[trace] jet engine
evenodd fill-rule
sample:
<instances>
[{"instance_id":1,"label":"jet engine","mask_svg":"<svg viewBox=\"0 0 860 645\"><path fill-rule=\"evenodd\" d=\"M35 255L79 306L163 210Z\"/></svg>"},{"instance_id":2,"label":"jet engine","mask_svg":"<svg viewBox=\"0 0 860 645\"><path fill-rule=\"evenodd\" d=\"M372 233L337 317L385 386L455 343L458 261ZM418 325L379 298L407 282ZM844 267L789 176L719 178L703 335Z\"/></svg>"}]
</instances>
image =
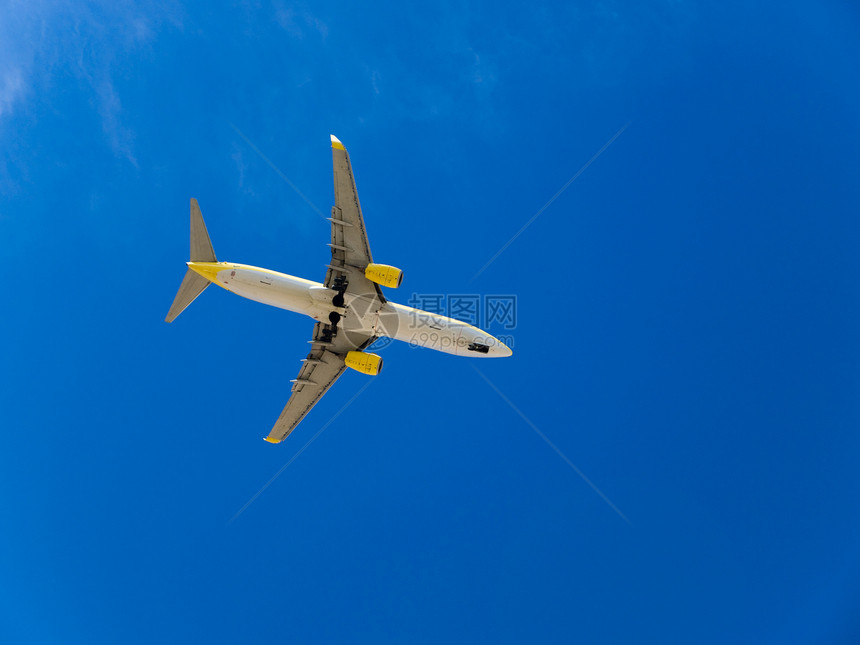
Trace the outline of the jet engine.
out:
<instances>
[{"instance_id":1,"label":"jet engine","mask_svg":"<svg viewBox=\"0 0 860 645\"><path fill-rule=\"evenodd\" d=\"M368 353L360 351L349 351L344 360L346 366L364 374L376 376L381 371L383 363L382 357L372 353Z\"/></svg>"},{"instance_id":2,"label":"jet engine","mask_svg":"<svg viewBox=\"0 0 860 645\"><path fill-rule=\"evenodd\" d=\"M396 288L400 286L403 276L403 272L399 269L392 266L380 264L368 264L365 270L365 276L373 282L386 287Z\"/></svg>"}]
</instances>

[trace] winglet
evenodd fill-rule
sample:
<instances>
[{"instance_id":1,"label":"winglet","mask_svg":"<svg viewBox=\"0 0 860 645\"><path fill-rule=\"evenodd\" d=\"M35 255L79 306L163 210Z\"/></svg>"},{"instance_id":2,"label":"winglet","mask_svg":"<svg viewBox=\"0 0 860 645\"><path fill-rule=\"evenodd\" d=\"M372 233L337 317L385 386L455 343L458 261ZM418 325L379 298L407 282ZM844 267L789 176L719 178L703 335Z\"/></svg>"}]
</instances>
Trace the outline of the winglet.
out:
<instances>
[{"instance_id":1,"label":"winglet","mask_svg":"<svg viewBox=\"0 0 860 645\"><path fill-rule=\"evenodd\" d=\"M344 146L338 138L332 134L331 137L331 144L333 149L345 150Z\"/></svg>"},{"instance_id":2,"label":"winglet","mask_svg":"<svg viewBox=\"0 0 860 645\"><path fill-rule=\"evenodd\" d=\"M264 437L264 441L274 444L277 444L281 441L270 436Z\"/></svg>"}]
</instances>

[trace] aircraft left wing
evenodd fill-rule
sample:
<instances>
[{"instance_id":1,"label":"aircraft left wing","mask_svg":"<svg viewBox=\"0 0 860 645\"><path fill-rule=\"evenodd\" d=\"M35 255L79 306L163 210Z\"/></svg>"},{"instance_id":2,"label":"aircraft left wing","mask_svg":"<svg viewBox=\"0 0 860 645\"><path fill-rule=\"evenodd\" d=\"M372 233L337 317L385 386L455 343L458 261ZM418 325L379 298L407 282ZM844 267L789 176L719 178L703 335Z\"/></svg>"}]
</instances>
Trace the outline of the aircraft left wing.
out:
<instances>
[{"instance_id":1,"label":"aircraft left wing","mask_svg":"<svg viewBox=\"0 0 860 645\"><path fill-rule=\"evenodd\" d=\"M324 285L339 293L333 302L339 307L345 306L345 293L350 299L345 316L335 315L330 324L321 322L315 325L311 349L293 383L291 396L266 440L274 444L283 441L322 397L346 369L344 359L349 351L365 349L376 337L362 332L358 314L377 310L386 302L379 286L365 277L365 267L373 262L349 156L344 146L335 136L331 134L335 203L331 212L331 258Z\"/></svg>"},{"instance_id":2,"label":"aircraft left wing","mask_svg":"<svg viewBox=\"0 0 860 645\"><path fill-rule=\"evenodd\" d=\"M314 328L312 348L303 363L298 375L293 381L291 396L266 440L271 443L280 443L288 436L342 374L346 368L344 360L348 351L362 349L373 342L374 337L340 333L332 337L332 326L324 323L317 323Z\"/></svg>"}]
</instances>

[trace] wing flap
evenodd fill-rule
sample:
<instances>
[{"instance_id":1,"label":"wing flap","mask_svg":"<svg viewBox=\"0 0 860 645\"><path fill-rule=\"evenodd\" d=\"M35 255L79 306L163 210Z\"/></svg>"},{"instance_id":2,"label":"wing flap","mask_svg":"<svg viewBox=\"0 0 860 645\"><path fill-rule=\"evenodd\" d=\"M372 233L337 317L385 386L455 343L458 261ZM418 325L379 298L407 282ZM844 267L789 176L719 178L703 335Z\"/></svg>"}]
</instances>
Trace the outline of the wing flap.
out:
<instances>
[{"instance_id":1,"label":"wing flap","mask_svg":"<svg viewBox=\"0 0 860 645\"><path fill-rule=\"evenodd\" d=\"M327 273L325 283L328 288L335 288L335 280L342 278L349 283L349 292L359 295L371 295L385 301L381 291L377 285L366 278L364 272L367 265L373 262L349 155L342 143L331 134L335 201L329 220L331 224L331 240L332 260Z\"/></svg>"},{"instance_id":2,"label":"wing flap","mask_svg":"<svg viewBox=\"0 0 860 645\"><path fill-rule=\"evenodd\" d=\"M320 323L315 324L311 348L296 378L292 380L291 395L266 441L278 444L287 437L343 373L346 368L344 359L348 351L365 349L376 337L367 334L363 327L351 325L370 312L376 311L386 302L380 288L364 276L365 267L373 261L359 201L349 155L342 143L332 134L331 139L332 148L335 202L331 212L331 259L324 283L327 288L337 291L341 300L346 292L352 297L346 314L338 326Z\"/></svg>"},{"instance_id":3,"label":"wing flap","mask_svg":"<svg viewBox=\"0 0 860 645\"><path fill-rule=\"evenodd\" d=\"M333 326L323 323L317 323L314 328L312 348L303 362L296 378L292 380L291 395L273 428L265 440L271 443L280 443L289 435L343 373L346 369L344 359L348 351L362 349L372 343L375 338L354 333L337 332L332 339Z\"/></svg>"},{"instance_id":4,"label":"wing flap","mask_svg":"<svg viewBox=\"0 0 860 645\"><path fill-rule=\"evenodd\" d=\"M279 443L288 436L342 374L346 368L343 357L324 348L320 349L315 347L309 354L293 383L291 396L266 440L272 443Z\"/></svg>"}]
</instances>

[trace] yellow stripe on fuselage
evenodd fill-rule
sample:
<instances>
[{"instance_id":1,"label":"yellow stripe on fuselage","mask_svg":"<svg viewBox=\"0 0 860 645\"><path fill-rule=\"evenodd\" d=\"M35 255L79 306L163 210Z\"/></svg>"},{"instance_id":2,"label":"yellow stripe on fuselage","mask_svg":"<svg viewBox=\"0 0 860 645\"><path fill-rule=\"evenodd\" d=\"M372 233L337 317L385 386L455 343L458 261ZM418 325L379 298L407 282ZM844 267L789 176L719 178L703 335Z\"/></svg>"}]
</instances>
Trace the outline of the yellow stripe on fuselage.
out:
<instances>
[{"instance_id":1,"label":"yellow stripe on fuselage","mask_svg":"<svg viewBox=\"0 0 860 645\"><path fill-rule=\"evenodd\" d=\"M317 285L319 283L279 272L253 266L228 262L186 262L188 267L208 280L227 289L226 286L217 280L217 276L221 271L234 269L252 271L265 274L272 276L278 276L290 279L291 281L305 283L309 286Z\"/></svg>"},{"instance_id":2,"label":"yellow stripe on fuselage","mask_svg":"<svg viewBox=\"0 0 860 645\"><path fill-rule=\"evenodd\" d=\"M217 274L221 271L232 267L231 263L221 262L187 262L187 266L194 271L211 282L222 286L217 280Z\"/></svg>"}]
</instances>

